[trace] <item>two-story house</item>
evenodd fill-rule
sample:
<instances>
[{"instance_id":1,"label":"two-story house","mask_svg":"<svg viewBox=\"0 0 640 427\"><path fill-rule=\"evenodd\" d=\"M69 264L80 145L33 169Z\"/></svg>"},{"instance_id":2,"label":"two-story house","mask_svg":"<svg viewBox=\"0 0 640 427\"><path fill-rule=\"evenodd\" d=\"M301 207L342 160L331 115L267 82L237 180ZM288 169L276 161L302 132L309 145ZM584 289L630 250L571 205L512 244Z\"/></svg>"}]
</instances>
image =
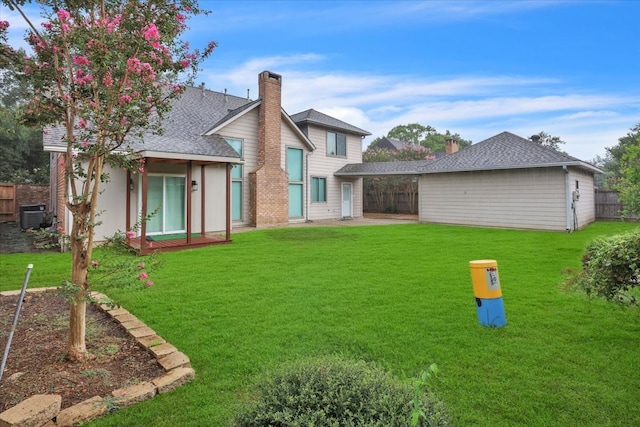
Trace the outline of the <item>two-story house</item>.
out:
<instances>
[{"instance_id":1,"label":"two-story house","mask_svg":"<svg viewBox=\"0 0 640 427\"><path fill-rule=\"evenodd\" d=\"M289 116L283 109L281 103L282 76L265 70L259 74L259 98L252 100L190 86L173 104L173 108L162 124L164 131L162 135L147 134L142 143L132 143L130 147L144 159L144 168L139 174L117 169L108 170L110 178L99 198L100 224L96 229L96 240L100 241L118 231L129 229L141 218L153 213L152 217L141 226L131 244L143 251L230 242L231 228L239 226L269 227L297 222L362 216L362 180L358 177L338 177L333 174L348 163L360 163L362 159L362 138L370 134L366 131L312 109ZM44 136L44 149L52 153L51 205L54 209L58 223L67 231L73 219L64 204L64 177L60 161L67 151L59 130L51 129Z\"/></svg>"}]
</instances>

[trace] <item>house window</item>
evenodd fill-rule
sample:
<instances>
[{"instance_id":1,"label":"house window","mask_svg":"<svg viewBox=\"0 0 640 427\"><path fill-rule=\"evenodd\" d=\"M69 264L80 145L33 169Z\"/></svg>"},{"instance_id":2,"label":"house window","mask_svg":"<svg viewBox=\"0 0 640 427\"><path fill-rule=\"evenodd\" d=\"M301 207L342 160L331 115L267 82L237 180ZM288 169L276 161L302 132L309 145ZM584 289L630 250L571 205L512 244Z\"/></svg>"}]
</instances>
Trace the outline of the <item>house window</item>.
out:
<instances>
[{"instance_id":1,"label":"house window","mask_svg":"<svg viewBox=\"0 0 640 427\"><path fill-rule=\"evenodd\" d=\"M312 177L312 202L326 202L326 178Z\"/></svg>"},{"instance_id":2,"label":"house window","mask_svg":"<svg viewBox=\"0 0 640 427\"><path fill-rule=\"evenodd\" d=\"M231 174L232 181L231 186L232 188L231 193L231 202L232 220L242 220L242 211L243 206L242 202L243 190L243 164L237 164L232 167ZM243 158L243 140L232 138L224 138L230 146L235 149L238 154Z\"/></svg>"},{"instance_id":3,"label":"house window","mask_svg":"<svg viewBox=\"0 0 640 427\"><path fill-rule=\"evenodd\" d=\"M295 148L287 148L286 155L286 167L289 179L289 218L298 218L303 216L303 203L304 195L303 178L304 174L303 161L303 150Z\"/></svg>"},{"instance_id":4,"label":"house window","mask_svg":"<svg viewBox=\"0 0 640 427\"><path fill-rule=\"evenodd\" d=\"M345 157L347 156L346 145L346 135L344 134L333 132L327 132L327 155L332 156Z\"/></svg>"}]
</instances>

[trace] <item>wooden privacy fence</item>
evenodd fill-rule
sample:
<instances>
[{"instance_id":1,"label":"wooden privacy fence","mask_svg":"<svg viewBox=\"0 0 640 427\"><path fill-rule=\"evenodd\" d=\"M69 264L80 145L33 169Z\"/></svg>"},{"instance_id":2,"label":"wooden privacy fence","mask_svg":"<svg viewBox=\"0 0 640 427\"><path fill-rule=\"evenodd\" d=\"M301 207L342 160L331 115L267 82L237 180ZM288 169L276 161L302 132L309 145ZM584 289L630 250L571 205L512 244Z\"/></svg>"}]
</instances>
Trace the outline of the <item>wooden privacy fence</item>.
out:
<instances>
[{"instance_id":1,"label":"wooden privacy fence","mask_svg":"<svg viewBox=\"0 0 640 427\"><path fill-rule=\"evenodd\" d=\"M365 192L364 197L364 211L374 213L391 213L414 214L418 214L418 192L415 192L411 198L406 192L384 193L382 196L382 207L380 202L372 192Z\"/></svg>"},{"instance_id":2,"label":"wooden privacy fence","mask_svg":"<svg viewBox=\"0 0 640 427\"><path fill-rule=\"evenodd\" d=\"M16 186L13 184L0 184L0 222L11 222L16 220Z\"/></svg>"},{"instance_id":3,"label":"wooden privacy fence","mask_svg":"<svg viewBox=\"0 0 640 427\"><path fill-rule=\"evenodd\" d=\"M45 210L50 211L49 200L49 186L38 184L20 184L0 183L0 222L20 222L20 207L26 205L45 205Z\"/></svg>"},{"instance_id":4,"label":"wooden privacy fence","mask_svg":"<svg viewBox=\"0 0 640 427\"><path fill-rule=\"evenodd\" d=\"M595 207L596 219L601 220L622 220L622 213L624 206L623 202L619 198L618 192L614 190L596 190L595 195ZM638 220L639 219L636 215L635 217L624 218L628 220Z\"/></svg>"}]
</instances>

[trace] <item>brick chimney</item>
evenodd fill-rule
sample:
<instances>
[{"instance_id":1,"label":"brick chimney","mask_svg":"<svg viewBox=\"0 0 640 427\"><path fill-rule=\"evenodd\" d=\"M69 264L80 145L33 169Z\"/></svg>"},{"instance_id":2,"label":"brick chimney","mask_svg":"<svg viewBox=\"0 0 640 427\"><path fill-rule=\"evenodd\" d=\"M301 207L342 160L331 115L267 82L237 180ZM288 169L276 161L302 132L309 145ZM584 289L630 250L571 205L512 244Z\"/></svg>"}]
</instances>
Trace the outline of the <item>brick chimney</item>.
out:
<instances>
[{"instance_id":1,"label":"brick chimney","mask_svg":"<svg viewBox=\"0 0 640 427\"><path fill-rule=\"evenodd\" d=\"M449 139L445 141L445 154L448 155L458 152L459 148L459 142L453 139Z\"/></svg>"},{"instance_id":2,"label":"brick chimney","mask_svg":"<svg viewBox=\"0 0 640 427\"><path fill-rule=\"evenodd\" d=\"M256 227L266 227L288 223L288 176L282 166L281 129L282 124L281 107L281 96L282 76L268 71L263 71L259 76L259 95L261 102L259 109L258 132L258 165L256 169L249 173L250 200L249 213L249 222Z\"/></svg>"}]
</instances>

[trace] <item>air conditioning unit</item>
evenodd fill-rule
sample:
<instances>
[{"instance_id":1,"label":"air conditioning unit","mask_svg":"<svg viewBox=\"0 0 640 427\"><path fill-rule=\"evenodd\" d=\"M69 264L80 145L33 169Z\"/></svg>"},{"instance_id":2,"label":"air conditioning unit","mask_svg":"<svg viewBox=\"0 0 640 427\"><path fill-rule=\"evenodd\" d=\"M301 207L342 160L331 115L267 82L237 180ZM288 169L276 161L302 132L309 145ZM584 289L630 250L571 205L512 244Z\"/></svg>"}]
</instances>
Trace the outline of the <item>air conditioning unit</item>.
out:
<instances>
[{"instance_id":1,"label":"air conditioning unit","mask_svg":"<svg viewBox=\"0 0 640 427\"><path fill-rule=\"evenodd\" d=\"M20 227L23 229L35 228L36 229L40 228L46 209L46 205L42 204L35 205L20 205Z\"/></svg>"}]
</instances>

